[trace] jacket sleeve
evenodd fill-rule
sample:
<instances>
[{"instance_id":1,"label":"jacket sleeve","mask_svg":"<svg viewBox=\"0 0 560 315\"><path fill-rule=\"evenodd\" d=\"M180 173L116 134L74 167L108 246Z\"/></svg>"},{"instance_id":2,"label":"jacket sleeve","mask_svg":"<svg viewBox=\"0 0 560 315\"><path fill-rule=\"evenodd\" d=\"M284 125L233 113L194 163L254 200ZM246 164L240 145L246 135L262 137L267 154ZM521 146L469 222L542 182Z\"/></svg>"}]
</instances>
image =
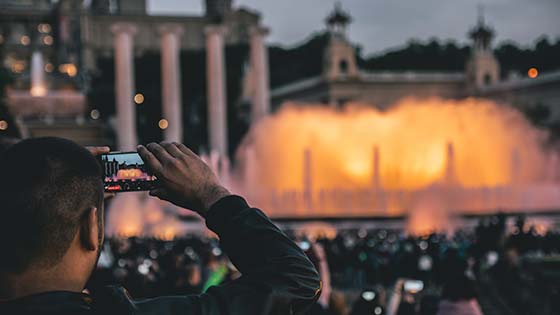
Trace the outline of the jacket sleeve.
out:
<instances>
[{"instance_id":1,"label":"jacket sleeve","mask_svg":"<svg viewBox=\"0 0 560 315\"><path fill-rule=\"evenodd\" d=\"M224 285L212 287L204 294L196 296L158 298L137 303L136 305L140 313L150 313L157 310L161 314L196 314L211 315L234 314L266 314L271 311L279 312L283 314L300 313L319 297L321 283L317 271L301 249L273 224L263 212L248 205L244 199L238 196L228 196L218 201L209 211L207 217L207 226L219 236L222 247L232 262L242 274L240 278Z\"/></svg>"}]
</instances>

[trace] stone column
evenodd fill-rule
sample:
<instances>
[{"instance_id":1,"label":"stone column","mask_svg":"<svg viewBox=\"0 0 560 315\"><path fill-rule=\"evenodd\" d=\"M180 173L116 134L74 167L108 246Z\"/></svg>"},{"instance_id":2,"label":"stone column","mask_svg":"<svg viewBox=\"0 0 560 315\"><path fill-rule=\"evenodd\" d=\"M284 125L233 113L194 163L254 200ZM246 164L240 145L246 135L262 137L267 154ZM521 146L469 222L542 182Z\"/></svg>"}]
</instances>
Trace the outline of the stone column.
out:
<instances>
[{"instance_id":1,"label":"stone column","mask_svg":"<svg viewBox=\"0 0 560 315\"><path fill-rule=\"evenodd\" d=\"M116 23L111 26L111 30L114 36L115 58L115 83L116 105L116 112L117 118L116 123L117 145L119 150L124 151L131 151L135 150L138 141L136 127L135 106L133 102L133 95L135 90L134 73L134 68L133 37L136 32L136 27L128 23Z\"/></svg>"},{"instance_id":2,"label":"stone column","mask_svg":"<svg viewBox=\"0 0 560 315\"><path fill-rule=\"evenodd\" d=\"M159 30L161 37L161 58L162 80L162 108L163 118L169 122L168 127L163 132L163 137L165 141L169 141L182 142L183 131L182 108L181 89L180 60L179 56L180 48L180 38L184 31L182 25L171 23L160 25Z\"/></svg>"},{"instance_id":3,"label":"stone column","mask_svg":"<svg viewBox=\"0 0 560 315\"><path fill-rule=\"evenodd\" d=\"M225 62L223 38L225 31L224 27L216 25L212 25L205 28L206 40L207 66L207 96L208 112L209 144L211 152L217 152L220 157L227 157L228 146L227 141L227 119L226 98L225 75Z\"/></svg>"},{"instance_id":4,"label":"stone column","mask_svg":"<svg viewBox=\"0 0 560 315\"><path fill-rule=\"evenodd\" d=\"M252 124L269 114L270 110L270 94L269 75L268 52L264 39L269 32L268 28L260 27L253 27L250 31L250 55L253 79L253 84L254 88L252 100Z\"/></svg>"}]
</instances>

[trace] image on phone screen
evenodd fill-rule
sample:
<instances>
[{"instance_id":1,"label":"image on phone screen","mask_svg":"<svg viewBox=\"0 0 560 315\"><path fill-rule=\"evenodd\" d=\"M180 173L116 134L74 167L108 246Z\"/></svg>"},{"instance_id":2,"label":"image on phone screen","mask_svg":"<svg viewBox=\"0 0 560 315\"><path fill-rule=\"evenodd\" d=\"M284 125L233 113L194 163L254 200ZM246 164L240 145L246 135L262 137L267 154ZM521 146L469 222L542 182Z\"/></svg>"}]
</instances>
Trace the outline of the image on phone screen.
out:
<instances>
[{"instance_id":1,"label":"image on phone screen","mask_svg":"<svg viewBox=\"0 0 560 315\"><path fill-rule=\"evenodd\" d=\"M101 162L104 175L104 189L108 192L116 192L137 191L150 190L156 187L157 182L157 178L147 170L146 166L137 152L112 152L110 153L101 155Z\"/></svg>"}]
</instances>

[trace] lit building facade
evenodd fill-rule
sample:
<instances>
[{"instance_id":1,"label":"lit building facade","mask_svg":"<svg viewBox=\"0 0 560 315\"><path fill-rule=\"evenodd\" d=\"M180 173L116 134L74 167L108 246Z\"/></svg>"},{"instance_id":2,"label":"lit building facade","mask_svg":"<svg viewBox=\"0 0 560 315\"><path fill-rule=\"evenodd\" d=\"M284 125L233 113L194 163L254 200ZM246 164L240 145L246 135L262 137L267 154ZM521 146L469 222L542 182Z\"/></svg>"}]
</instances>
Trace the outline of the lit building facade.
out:
<instances>
[{"instance_id":1,"label":"lit building facade","mask_svg":"<svg viewBox=\"0 0 560 315\"><path fill-rule=\"evenodd\" d=\"M161 54L161 96L162 118L159 122L165 140L181 141L183 133L183 107L181 93L183 89L180 53L186 51L205 51L206 55L208 149L222 156L227 155L227 144L225 45L246 44L250 49L249 64L252 82L265 82L252 86L249 93L254 121L269 112L268 57L264 39L268 30L260 24L260 14L243 8L234 8L231 0L205 0L206 10L202 16L148 16L145 0L125 0L59 1L39 0L19 1L1 0L0 5L0 47L2 62L12 73L15 82L9 87L7 105L24 137L51 135L64 136L85 144L113 143L107 129L114 129L116 146L123 150L133 150L138 142L135 105L141 103L135 89L135 58L150 53ZM114 58L114 98L115 116L110 126L98 121L100 111L89 106L87 96L91 89L91 80L99 70L98 61L103 58Z\"/></svg>"},{"instance_id":2,"label":"lit building facade","mask_svg":"<svg viewBox=\"0 0 560 315\"><path fill-rule=\"evenodd\" d=\"M518 77L502 80L500 74L500 65L493 53L491 45L494 33L481 16L477 24L468 34L473 43L470 56L463 72L409 71L368 71L358 68L356 60L356 52L346 33L347 26L351 23L351 17L338 5L326 19L329 41L323 55L323 71L314 76L274 88L271 92L272 109L276 111L284 102L297 102L318 104L339 107L348 102L357 102L372 105L384 110L399 100L408 97L422 98L439 97L445 99L459 99L473 96L489 98L503 103L521 107L546 106L551 110L550 120L560 121L560 71L543 74L533 77Z\"/></svg>"}]
</instances>

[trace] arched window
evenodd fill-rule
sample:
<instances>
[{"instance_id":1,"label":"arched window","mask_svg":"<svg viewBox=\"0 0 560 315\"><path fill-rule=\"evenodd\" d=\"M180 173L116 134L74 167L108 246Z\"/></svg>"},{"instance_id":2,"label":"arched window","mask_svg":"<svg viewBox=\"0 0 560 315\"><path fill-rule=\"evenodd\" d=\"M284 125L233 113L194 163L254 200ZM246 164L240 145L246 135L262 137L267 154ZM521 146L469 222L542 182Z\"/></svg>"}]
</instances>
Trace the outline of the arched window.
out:
<instances>
[{"instance_id":1,"label":"arched window","mask_svg":"<svg viewBox=\"0 0 560 315\"><path fill-rule=\"evenodd\" d=\"M486 73L483 78L483 82L485 86L487 86L491 84L492 82L492 78L490 74Z\"/></svg>"},{"instance_id":2,"label":"arched window","mask_svg":"<svg viewBox=\"0 0 560 315\"><path fill-rule=\"evenodd\" d=\"M341 76L342 75L347 75L348 73L348 62L345 60L341 60L339 64L339 68Z\"/></svg>"}]
</instances>

